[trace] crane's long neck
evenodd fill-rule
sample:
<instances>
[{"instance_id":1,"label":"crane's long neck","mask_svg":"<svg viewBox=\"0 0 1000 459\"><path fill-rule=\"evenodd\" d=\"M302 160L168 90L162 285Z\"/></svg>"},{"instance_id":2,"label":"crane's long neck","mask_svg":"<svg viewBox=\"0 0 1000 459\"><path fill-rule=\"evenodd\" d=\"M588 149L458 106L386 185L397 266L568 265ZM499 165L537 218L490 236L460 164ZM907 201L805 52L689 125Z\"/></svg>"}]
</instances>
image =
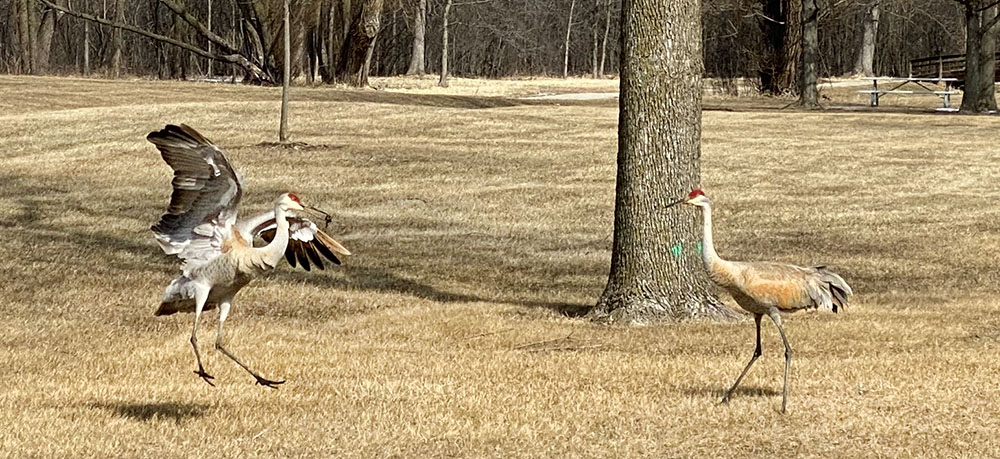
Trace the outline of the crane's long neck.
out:
<instances>
[{"instance_id":1,"label":"crane's long neck","mask_svg":"<svg viewBox=\"0 0 1000 459\"><path fill-rule=\"evenodd\" d=\"M275 221L277 226L274 237L271 242L259 249L262 254L265 261L271 267L277 266L278 263L284 255L289 241L289 224L287 220L287 211L277 204L274 211Z\"/></svg>"},{"instance_id":2,"label":"crane's long neck","mask_svg":"<svg viewBox=\"0 0 1000 459\"><path fill-rule=\"evenodd\" d=\"M717 253L714 246L712 224L712 210L709 204L702 206L703 214L704 230L702 252L702 256L705 266L710 272L728 265L729 263L721 258Z\"/></svg>"}]
</instances>

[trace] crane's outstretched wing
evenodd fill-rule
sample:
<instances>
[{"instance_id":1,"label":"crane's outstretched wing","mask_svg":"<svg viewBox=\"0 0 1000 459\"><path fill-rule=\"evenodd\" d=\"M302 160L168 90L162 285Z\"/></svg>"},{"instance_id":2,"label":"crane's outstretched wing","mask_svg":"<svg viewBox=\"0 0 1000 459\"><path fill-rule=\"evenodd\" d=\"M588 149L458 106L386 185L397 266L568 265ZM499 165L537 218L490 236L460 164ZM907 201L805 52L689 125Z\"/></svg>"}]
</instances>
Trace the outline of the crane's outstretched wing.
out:
<instances>
[{"instance_id":1,"label":"crane's outstretched wing","mask_svg":"<svg viewBox=\"0 0 1000 459\"><path fill-rule=\"evenodd\" d=\"M238 204L242 195L242 179L235 171L223 153L207 139L190 127L182 124L180 126L168 125L160 131L151 132L147 137L159 150L165 162L174 170L173 191L166 213L151 228L160 247L168 254L176 254L190 264L211 260L220 253L222 241L227 238L236 219Z\"/></svg>"},{"instance_id":2,"label":"crane's outstretched wing","mask_svg":"<svg viewBox=\"0 0 1000 459\"><path fill-rule=\"evenodd\" d=\"M337 265L341 263L336 254L345 256L352 255L350 251L328 235L319 229L313 221L301 215L292 215L285 218L289 224L289 240L285 253L285 257L291 267L296 267L297 262L308 272L313 264L320 269L324 269L323 257ZM259 237L269 243L274 237L277 230L277 225L273 211L269 211L240 222L238 229L245 238L249 240Z\"/></svg>"}]
</instances>

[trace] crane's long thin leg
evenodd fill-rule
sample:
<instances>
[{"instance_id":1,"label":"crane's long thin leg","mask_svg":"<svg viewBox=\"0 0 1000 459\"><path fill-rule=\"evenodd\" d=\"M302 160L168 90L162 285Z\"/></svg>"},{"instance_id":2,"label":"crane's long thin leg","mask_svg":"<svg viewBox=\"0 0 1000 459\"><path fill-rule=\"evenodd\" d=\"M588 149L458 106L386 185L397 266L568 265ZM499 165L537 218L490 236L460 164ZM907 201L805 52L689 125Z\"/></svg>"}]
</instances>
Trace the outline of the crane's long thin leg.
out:
<instances>
[{"instance_id":1,"label":"crane's long thin leg","mask_svg":"<svg viewBox=\"0 0 1000 459\"><path fill-rule=\"evenodd\" d=\"M793 352L785 333L782 327L780 315L776 309L773 309L767 313L777 327L785 348L785 359L784 380L781 409L781 413L785 413L786 409L788 393L790 366Z\"/></svg>"},{"instance_id":2,"label":"crane's long thin leg","mask_svg":"<svg viewBox=\"0 0 1000 459\"><path fill-rule=\"evenodd\" d=\"M756 360L762 355L761 338L761 324L762 314L754 314L754 318L756 327L756 346L752 357L749 362L740 374L731 388L726 393L722 400L723 404L728 403L731 396Z\"/></svg>"},{"instance_id":3,"label":"crane's long thin leg","mask_svg":"<svg viewBox=\"0 0 1000 459\"><path fill-rule=\"evenodd\" d=\"M214 387L214 383L211 381L214 377L206 373L202 364L201 358L197 342L197 330L200 317L206 303L210 288L199 286L195 290L195 316L190 341L192 345L198 367L195 373L202 378L205 382Z\"/></svg>"},{"instance_id":4,"label":"crane's long thin leg","mask_svg":"<svg viewBox=\"0 0 1000 459\"><path fill-rule=\"evenodd\" d=\"M255 377L257 384L276 389L276 386L284 383L284 380L278 381L269 380L261 376L245 364L237 357L226 349L223 344L224 340L224 332L223 325L228 315L230 307L230 299L227 299L219 304L219 325L215 348L231 359L248 372Z\"/></svg>"}]
</instances>

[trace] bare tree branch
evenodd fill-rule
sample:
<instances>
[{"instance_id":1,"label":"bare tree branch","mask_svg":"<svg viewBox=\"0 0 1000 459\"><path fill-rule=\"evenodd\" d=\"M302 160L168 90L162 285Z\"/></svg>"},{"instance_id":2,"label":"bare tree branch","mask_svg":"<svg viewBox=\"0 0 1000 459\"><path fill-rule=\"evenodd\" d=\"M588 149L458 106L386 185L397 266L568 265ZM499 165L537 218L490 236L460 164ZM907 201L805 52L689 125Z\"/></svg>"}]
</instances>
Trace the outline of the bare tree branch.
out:
<instances>
[{"instance_id":1,"label":"bare tree branch","mask_svg":"<svg viewBox=\"0 0 1000 459\"><path fill-rule=\"evenodd\" d=\"M269 84L273 82L272 78L258 66L240 54L219 54L211 53L193 45L165 36L150 32L128 24L104 19L57 5L48 0L37 0L42 4L55 10L89 21L125 30L182 48L206 58L238 65L249 73L260 82Z\"/></svg>"}]
</instances>

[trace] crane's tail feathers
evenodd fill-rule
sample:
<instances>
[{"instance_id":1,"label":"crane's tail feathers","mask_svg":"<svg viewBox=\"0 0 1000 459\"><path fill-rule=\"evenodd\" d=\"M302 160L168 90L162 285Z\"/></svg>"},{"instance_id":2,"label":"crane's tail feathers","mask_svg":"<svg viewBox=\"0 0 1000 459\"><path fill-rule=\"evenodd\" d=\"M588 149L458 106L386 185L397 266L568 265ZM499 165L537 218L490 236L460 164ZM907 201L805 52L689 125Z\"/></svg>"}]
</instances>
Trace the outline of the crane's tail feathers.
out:
<instances>
[{"instance_id":1,"label":"crane's tail feathers","mask_svg":"<svg viewBox=\"0 0 1000 459\"><path fill-rule=\"evenodd\" d=\"M165 290L163 299L159 307L154 313L155 316L170 315L179 312L194 312L196 304L195 301L195 290L199 287L187 277L181 276L173 280ZM202 310L210 310L215 308L218 304L211 302L207 302Z\"/></svg>"},{"instance_id":2,"label":"crane's tail feathers","mask_svg":"<svg viewBox=\"0 0 1000 459\"><path fill-rule=\"evenodd\" d=\"M833 312L837 312L848 305L849 297L853 294L853 290L841 276L829 270L824 266L813 266L819 277L820 283L828 289L830 296L830 300Z\"/></svg>"},{"instance_id":3,"label":"crane's tail feathers","mask_svg":"<svg viewBox=\"0 0 1000 459\"><path fill-rule=\"evenodd\" d=\"M171 315L178 312L187 313L191 313L195 311L195 299L183 299L181 300L167 301L161 302L159 308L154 312L154 316L158 316ZM217 308L217 303L207 302L204 307L203 312Z\"/></svg>"}]
</instances>

